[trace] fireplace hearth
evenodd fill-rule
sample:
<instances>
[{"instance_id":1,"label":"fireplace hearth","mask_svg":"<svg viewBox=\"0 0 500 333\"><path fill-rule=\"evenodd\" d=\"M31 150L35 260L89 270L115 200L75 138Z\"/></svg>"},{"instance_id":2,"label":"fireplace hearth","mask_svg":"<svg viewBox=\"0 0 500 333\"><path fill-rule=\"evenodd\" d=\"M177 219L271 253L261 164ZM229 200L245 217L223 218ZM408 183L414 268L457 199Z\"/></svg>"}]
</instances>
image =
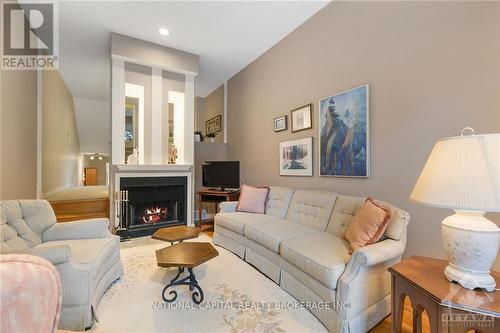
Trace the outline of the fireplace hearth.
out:
<instances>
[{"instance_id":1,"label":"fireplace hearth","mask_svg":"<svg viewBox=\"0 0 500 333\"><path fill-rule=\"evenodd\" d=\"M128 238L144 236L153 234L157 230L164 227L187 224L187 177L122 177L120 183L120 189L117 200L116 205L119 211L117 215L119 219L119 225L117 229L117 234L123 238Z\"/></svg>"}]
</instances>

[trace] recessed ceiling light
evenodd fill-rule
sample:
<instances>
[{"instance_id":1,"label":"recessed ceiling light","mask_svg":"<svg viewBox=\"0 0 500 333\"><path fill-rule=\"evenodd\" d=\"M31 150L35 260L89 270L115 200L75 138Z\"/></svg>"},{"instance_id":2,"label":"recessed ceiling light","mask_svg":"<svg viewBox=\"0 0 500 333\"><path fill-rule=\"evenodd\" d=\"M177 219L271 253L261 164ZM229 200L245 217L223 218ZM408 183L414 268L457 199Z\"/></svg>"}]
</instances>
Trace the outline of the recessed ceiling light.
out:
<instances>
[{"instance_id":1,"label":"recessed ceiling light","mask_svg":"<svg viewBox=\"0 0 500 333\"><path fill-rule=\"evenodd\" d=\"M171 33L170 32L168 29L164 28L159 28L158 31L159 34L163 36L167 36Z\"/></svg>"}]
</instances>

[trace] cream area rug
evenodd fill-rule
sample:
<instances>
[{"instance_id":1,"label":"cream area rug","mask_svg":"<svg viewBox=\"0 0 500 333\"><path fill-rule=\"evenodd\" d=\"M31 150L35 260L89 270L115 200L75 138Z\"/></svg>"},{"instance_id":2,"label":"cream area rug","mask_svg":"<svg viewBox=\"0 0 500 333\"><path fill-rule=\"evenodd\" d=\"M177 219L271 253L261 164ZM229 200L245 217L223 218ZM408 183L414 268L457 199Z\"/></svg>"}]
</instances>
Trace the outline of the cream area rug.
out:
<instances>
[{"instance_id":1,"label":"cream area rug","mask_svg":"<svg viewBox=\"0 0 500 333\"><path fill-rule=\"evenodd\" d=\"M305 332L327 332L326 328L307 310L299 306L297 301L273 282L235 255L221 247L215 246L220 255L194 269L196 277L205 294L204 300L199 306L192 302L191 294L187 286L174 286L179 295L174 303L164 303L161 296L163 288L178 273L176 268L159 268L156 263L155 251L169 245L169 243L144 238L122 244L121 255L124 267L124 275L106 291L97 309L98 323L94 324L91 332L212 332L250 333ZM194 241L212 241L209 237L203 235Z\"/></svg>"}]
</instances>

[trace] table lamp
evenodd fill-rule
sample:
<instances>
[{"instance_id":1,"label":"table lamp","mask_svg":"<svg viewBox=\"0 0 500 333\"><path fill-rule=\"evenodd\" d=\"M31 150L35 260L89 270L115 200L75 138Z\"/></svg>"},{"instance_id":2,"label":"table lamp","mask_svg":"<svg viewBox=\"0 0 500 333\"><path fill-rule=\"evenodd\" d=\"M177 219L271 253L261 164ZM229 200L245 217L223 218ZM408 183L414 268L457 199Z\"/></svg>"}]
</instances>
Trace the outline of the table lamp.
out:
<instances>
[{"instance_id":1,"label":"table lamp","mask_svg":"<svg viewBox=\"0 0 500 333\"><path fill-rule=\"evenodd\" d=\"M490 274L490 270L498 252L500 241L500 230L496 224L484 217L484 212L500 212L500 133L479 135L474 135L474 130L468 127L463 129L460 136L445 138L440 140L435 144L411 194L410 199L425 205L443 208L453 209L456 213L442 220L442 237L444 248L449 259L449 263L444 272L447 279L458 283L468 289L481 288L487 291L494 291L496 284L494 279ZM470 131L470 135L463 134Z\"/></svg>"}]
</instances>

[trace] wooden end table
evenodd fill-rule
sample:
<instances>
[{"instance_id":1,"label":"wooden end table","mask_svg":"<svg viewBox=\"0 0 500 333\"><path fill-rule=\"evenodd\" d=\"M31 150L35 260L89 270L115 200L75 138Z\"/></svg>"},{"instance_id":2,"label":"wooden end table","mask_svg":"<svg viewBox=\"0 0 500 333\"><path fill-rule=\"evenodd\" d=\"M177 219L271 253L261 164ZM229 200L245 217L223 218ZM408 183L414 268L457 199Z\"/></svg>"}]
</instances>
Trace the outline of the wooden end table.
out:
<instances>
[{"instance_id":1,"label":"wooden end table","mask_svg":"<svg viewBox=\"0 0 500 333\"><path fill-rule=\"evenodd\" d=\"M203 291L195 277L193 269L203 263L218 256L218 252L210 243L202 242L181 242L176 244L156 251L157 262L159 267L178 267L178 274L165 286L162 292L162 299L166 302L172 302L176 300L178 293L174 290L170 290L169 294L170 298L167 298L165 294L170 287L181 285L187 285L192 293L192 299L194 303L199 304L203 301L204 297ZM181 279L178 279L187 267L189 275Z\"/></svg>"},{"instance_id":2,"label":"wooden end table","mask_svg":"<svg viewBox=\"0 0 500 333\"><path fill-rule=\"evenodd\" d=\"M445 277L443 272L448 262L444 260L418 256L413 256L389 268L392 278L392 333L401 332L404 302L406 296L410 297L413 313L413 332L418 333L422 332L422 314L424 309L428 315L431 333L463 333L475 330L482 333L500 332L500 291L487 292L480 290L469 290L456 283L449 282ZM498 287L500 284L500 273L492 272Z\"/></svg>"},{"instance_id":3,"label":"wooden end table","mask_svg":"<svg viewBox=\"0 0 500 333\"><path fill-rule=\"evenodd\" d=\"M153 240L154 239L170 242L172 246L174 242L183 242L184 240L196 238L198 237L200 232L200 228L196 227L182 226L176 226L170 227L162 228L156 231L152 236Z\"/></svg>"},{"instance_id":4,"label":"wooden end table","mask_svg":"<svg viewBox=\"0 0 500 333\"><path fill-rule=\"evenodd\" d=\"M202 209L203 203L213 203L217 206L224 201L236 201L239 199L240 191L223 191L211 190L205 189L207 190L203 190L197 191L198 207L198 221L196 226L202 226ZM214 221L208 221L209 223Z\"/></svg>"}]
</instances>

